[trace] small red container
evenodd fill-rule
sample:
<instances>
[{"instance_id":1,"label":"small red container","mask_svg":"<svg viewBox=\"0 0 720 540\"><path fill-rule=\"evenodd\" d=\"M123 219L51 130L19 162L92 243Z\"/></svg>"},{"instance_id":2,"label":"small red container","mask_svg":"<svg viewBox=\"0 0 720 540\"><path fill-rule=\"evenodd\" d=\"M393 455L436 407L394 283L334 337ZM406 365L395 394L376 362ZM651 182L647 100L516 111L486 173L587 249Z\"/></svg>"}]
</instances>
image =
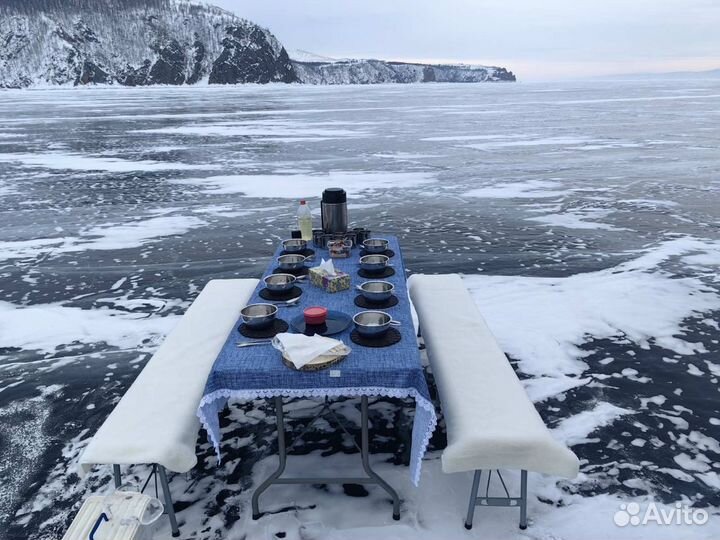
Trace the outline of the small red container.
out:
<instances>
[{"instance_id":1,"label":"small red container","mask_svg":"<svg viewBox=\"0 0 720 540\"><path fill-rule=\"evenodd\" d=\"M312 306L314 307L309 307L304 310L304 317L306 324L313 325L320 325L326 322L328 312L327 308L316 306Z\"/></svg>"}]
</instances>

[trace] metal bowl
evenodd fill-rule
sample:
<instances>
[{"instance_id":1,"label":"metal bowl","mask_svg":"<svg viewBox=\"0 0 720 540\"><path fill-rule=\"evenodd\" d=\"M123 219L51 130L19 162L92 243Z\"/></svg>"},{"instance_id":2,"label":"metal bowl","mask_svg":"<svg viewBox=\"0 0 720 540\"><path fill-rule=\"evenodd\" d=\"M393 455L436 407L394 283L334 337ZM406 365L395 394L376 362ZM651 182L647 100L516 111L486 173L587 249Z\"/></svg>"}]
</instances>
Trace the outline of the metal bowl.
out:
<instances>
[{"instance_id":1,"label":"metal bowl","mask_svg":"<svg viewBox=\"0 0 720 540\"><path fill-rule=\"evenodd\" d=\"M248 305L241 310L241 316L242 320L248 327L255 328L261 328L269 326L274 320L278 311L278 307L272 304L260 303Z\"/></svg>"},{"instance_id":2,"label":"metal bowl","mask_svg":"<svg viewBox=\"0 0 720 540\"><path fill-rule=\"evenodd\" d=\"M394 291L394 286L392 283L385 281L368 281L359 285L358 288L360 290L363 297L372 302L382 302L390 299Z\"/></svg>"},{"instance_id":3,"label":"metal bowl","mask_svg":"<svg viewBox=\"0 0 720 540\"><path fill-rule=\"evenodd\" d=\"M289 239L283 241L282 244L284 251L291 253L301 253L306 250L307 246L307 241L302 239Z\"/></svg>"},{"instance_id":4,"label":"metal bowl","mask_svg":"<svg viewBox=\"0 0 720 540\"><path fill-rule=\"evenodd\" d=\"M385 239L379 238L373 238L371 239L367 239L363 242L363 246L366 252L370 254L382 254L388 249L389 241Z\"/></svg>"},{"instance_id":5,"label":"metal bowl","mask_svg":"<svg viewBox=\"0 0 720 540\"><path fill-rule=\"evenodd\" d=\"M381 272L388 266L389 258L384 255L367 255L360 258L359 262L362 269L371 272Z\"/></svg>"},{"instance_id":6,"label":"metal bowl","mask_svg":"<svg viewBox=\"0 0 720 540\"><path fill-rule=\"evenodd\" d=\"M374 338L382 336L392 326L394 322L389 314L382 311L363 311L354 315L353 319L356 329L361 336Z\"/></svg>"},{"instance_id":7,"label":"metal bowl","mask_svg":"<svg viewBox=\"0 0 720 540\"><path fill-rule=\"evenodd\" d=\"M296 270L301 269L304 265L307 258L301 255L295 254L289 254L287 255L283 255L277 258L278 265L281 270Z\"/></svg>"},{"instance_id":8,"label":"metal bowl","mask_svg":"<svg viewBox=\"0 0 720 540\"><path fill-rule=\"evenodd\" d=\"M264 278L264 283L267 289L273 292L277 292L277 293L289 291L294 285L296 281L296 277L290 274L277 273L279 274L272 274Z\"/></svg>"}]
</instances>

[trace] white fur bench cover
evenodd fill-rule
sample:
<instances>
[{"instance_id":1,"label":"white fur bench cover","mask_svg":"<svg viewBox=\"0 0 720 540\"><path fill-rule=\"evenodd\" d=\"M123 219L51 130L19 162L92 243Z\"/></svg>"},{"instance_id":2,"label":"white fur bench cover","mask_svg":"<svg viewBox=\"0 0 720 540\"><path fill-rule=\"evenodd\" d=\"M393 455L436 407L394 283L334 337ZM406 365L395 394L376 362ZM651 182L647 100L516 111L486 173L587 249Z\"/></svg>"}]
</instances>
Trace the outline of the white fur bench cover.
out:
<instances>
[{"instance_id":1,"label":"white fur bench cover","mask_svg":"<svg viewBox=\"0 0 720 540\"><path fill-rule=\"evenodd\" d=\"M80 459L81 468L86 471L96 464L159 464L174 472L186 472L195 466L197 460L195 450L200 425L196 413L209 373L220 350L258 283L257 279L211 280L193 303L130 387L88 445Z\"/></svg>"},{"instance_id":2,"label":"white fur bench cover","mask_svg":"<svg viewBox=\"0 0 720 540\"><path fill-rule=\"evenodd\" d=\"M579 463L573 452L553 438L525 392L512 367L491 333L459 275L413 275L409 280L409 292L417 314L440 397L447 430L448 445L442 456L442 469L447 473L475 470L502 469L528 470L571 478L577 475Z\"/></svg>"}]
</instances>

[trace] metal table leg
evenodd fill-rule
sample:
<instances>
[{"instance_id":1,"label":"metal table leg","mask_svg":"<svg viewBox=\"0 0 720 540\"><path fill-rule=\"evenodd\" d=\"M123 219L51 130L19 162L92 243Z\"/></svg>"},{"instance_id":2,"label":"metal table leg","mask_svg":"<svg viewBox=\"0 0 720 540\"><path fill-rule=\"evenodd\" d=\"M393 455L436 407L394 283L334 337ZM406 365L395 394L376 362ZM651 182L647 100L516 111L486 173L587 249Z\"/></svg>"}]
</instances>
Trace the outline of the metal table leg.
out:
<instances>
[{"instance_id":1,"label":"metal table leg","mask_svg":"<svg viewBox=\"0 0 720 540\"><path fill-rule=\"evenodd\" d=\"M252 518L256 520L262 516L259 510L259 496L273 484L347 484L351 483L364 484L376 484L383 488L391 497L393 501L393 519L400 520L400 501L397 492L377 473L371 468L369 460L369 434L368 401L367 396L361 396L361 444L359 448L362 459L362 466L368 477L302 477L282 478L281 476L285 469L287 460L287 448L285 438L285 430L282 397L274 397L277 419L278 443L278 453L279 461L277 469L265 480L258 486L252 496Z\"/></svg>"},{"instance_id":2,"label":"metal table leg","mask_svg":"<svg viewBox=\"0 0 720 540\"><path fill-rule=\"evenodd\" d=\"M399 498L397 492L371 468L369 461L369 431L368 408L368 400L367 396L361 396L361 423L362 441L361 446L362 462L365 472L393 498L393 520L400 520L400 512L399 508L400 504Z\"/></svg>"},{"instance_id":3,"label":"metal table leg","mask_svg":"<svg viewBox=\"0 0 720 540\"><path fill-rule=\"evenodd\" d=\"M259 508L259 496L278 479L285 470L286 462L285 434L284 421L283 404L282 397L278 396L274 398L275 404L277 425L278 443L278 450L279 462L278 467L255 491L252 496L252 517L254 520L259 519L260 515Z\"/></svg>"}]
</instances>

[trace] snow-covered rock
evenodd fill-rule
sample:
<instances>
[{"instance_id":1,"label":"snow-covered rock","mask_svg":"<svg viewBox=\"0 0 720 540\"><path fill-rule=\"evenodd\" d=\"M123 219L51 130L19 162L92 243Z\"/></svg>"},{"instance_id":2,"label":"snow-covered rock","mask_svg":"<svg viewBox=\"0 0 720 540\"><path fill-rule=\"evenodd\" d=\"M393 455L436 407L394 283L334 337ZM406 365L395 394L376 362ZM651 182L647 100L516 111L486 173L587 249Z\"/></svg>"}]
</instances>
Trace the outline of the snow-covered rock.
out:
<instances>
[{"instance_id":1,"label":"snow-covered rock","mask_svg":"<svg viewBox=\"0 0 720 540\"><path fill-rule=\"evenodd\" d=\"M293 61L293 65L300 81L310 84L364 84L387 83L444 82L482 82L515 81L515 75L504 68L499 67L458 64L427 64L387 61L372 59L345 59L341 60L317 61Z\"/></svg>"},{"instance_id":2,"label":"snow-covered rock","mask_svg":"<svg viewBox=\"0 0 720 540\"><path fill-rule=\"evenodd\" d=\"M61 3L51 0L4 0L0 5L0 87L24 87L32 85L51 85L101 83L135 86L158 84L192 84L205 79L218 83L261 82L291 82L297 79L284 48L269 31L220 8L192 3L185 0L68 0Z\"/></svg>"},{"instance_id":3,"label":"snow-covered rock","mask_svg":"<svg viewBox=\"0 0 720 540\"><path fill-rule=\"evenodd\" d=\"M1 0L0 5L0 88L54 85L117 84L129 86L194 84L203 81L213 84L296 82L312 84L355 84L429 82L475 82L515 80L514 75L503 68L460 65L429 65L377 60L337 60L300 51L296 60L291 60L283 46L270 31L220 8L186 0L11 0Z\"/></svg>"}]
</instances>

